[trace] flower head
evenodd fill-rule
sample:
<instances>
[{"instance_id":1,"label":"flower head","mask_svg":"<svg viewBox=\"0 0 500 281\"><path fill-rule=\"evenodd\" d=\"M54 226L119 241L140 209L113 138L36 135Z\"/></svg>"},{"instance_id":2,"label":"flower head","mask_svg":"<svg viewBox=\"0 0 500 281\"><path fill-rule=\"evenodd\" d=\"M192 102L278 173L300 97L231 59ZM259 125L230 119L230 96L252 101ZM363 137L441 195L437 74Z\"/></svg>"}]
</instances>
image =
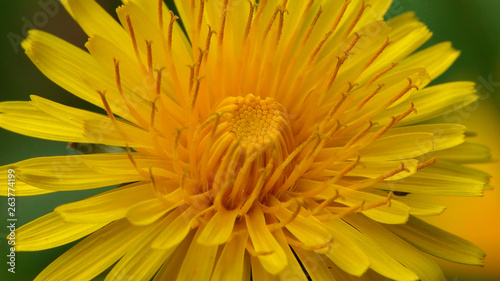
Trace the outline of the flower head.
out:
<instances>
[{"instance_id":1,"label":"flower head","mask_svg":"<svg viewBox=\"0 0 500 281\"><path fill-rule=\"evenodd\" d=\"M435 263L421 252L465 264L481 264L485 254L471 243L424 223L417 217L441 214L445 207L425 202L432 195L481 196L489 176L462 164L489 160L487 148L466 142L463 126L455 124L416 124L476 101L473 82L457 82L427 87L430 82L446 70L459 55L448 42L414 53L432 34L410 12L384 22L382 18L391 0L351 1L278 1L206 0L176 1L182 25L161 1L127 0L117 11L121 26L93 1L64 0L63 5L89 36L86 52L42 31L31 31L23 46L28 56L46 76L70 92L102 108L105 115L72 108L33 95L30 102L1 102L0 126L19 133L51 140L122 147L122 152L36 158L1 167L16 170L18 195L34 195L60 191L90 189L119 184L123 185L84 200L60 206L54 211L18 229L17 250L32 251L55 247L88 236L48 266L36 280L89 280L112 266L106 280L275 280L342 280L356 276L402 280L440 280L445 278Z\"/></svg>"}]
</instances>

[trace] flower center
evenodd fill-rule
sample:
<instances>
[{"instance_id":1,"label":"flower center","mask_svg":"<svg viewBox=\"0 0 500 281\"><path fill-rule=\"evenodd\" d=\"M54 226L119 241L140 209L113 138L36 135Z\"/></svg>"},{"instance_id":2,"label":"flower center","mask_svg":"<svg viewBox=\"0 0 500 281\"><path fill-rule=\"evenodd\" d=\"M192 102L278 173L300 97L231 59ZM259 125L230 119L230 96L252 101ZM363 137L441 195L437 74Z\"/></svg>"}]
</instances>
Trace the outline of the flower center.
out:
<instances>
[{"instance_id":1,"label":"flower center","mask_svg":"<svg viewBox=\"0 0 500 281\"><path fill-rule=\"evenodd\" d=\"M240 142L243 149L254 151L271 144L271 142L279 142L282 137L283 133L289 131L289 123L286 111L282 106L271 98L267 98L263 100L250 94L245 97L232 97L225 100L232 109L230 111L231 117L227 120L230 125L230 130L234 137Z\"/></svg>"},{"instance_id":2,"label":"flower center","mask_svg":"<svg viewBox=\"0 0 500 281\"><path fill-rule=\"evenodd\" d=\"M250 94L244 97L228 97L219 104L215 114L211 115L200 129L200 136L197 151L201 151L201 164L199 168L199 185L203 192L208 192L208 196L213 200L214 204L230 209L240 208L247 209L256 201L265 200L268 194L276 194L286 179L289 168L288 164L283 164L295 146L286 110L283 106L271 98L262 99Z\"/></svg>"}]
</instances>

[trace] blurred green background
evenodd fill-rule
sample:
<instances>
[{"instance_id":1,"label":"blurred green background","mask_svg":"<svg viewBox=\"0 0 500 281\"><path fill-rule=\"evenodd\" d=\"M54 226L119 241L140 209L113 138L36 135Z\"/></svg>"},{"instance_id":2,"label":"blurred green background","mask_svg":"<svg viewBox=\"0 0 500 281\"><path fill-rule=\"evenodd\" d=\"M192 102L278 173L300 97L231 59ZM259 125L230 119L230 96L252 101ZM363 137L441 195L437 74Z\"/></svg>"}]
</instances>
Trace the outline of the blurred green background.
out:
<instances>
[{"instance_id":1,"label":"blurred green background","mask_svg":"<svg viewBox=\"0 0 500 281\"><path fill-rule=\"evenodd\" d=\"M494 156L498 158L499 141L500 71L500 1L494 0L395 0L386 18L408 11L414 11L421 20L428 25L434 36L426 46L445 41L452 41L456 49L462 50L462 55L453 67L434 83L458 80L468 80L478 83L480 96L479 108L470 115L462 115L462 123L473 127L479 134L478 141L487 143L493 148ZM92 110L96 108L74 97L54 84L40 73L24 54L18 43L25 37L25 29L36 28L50 32L83 48L87 38L60 5L51 8L53 12L45 12L42 4L55 3L55 0L26 1L20 0L1 0L0 5L0 24L1 84L0 101L15 100L29 100L29 95L34 94L65 104ZM486 194L484 198L473 201L450 201L450 207L441 220L436 220L431 222L452 230L482 247L488 254L485 267L481 268L476 267L456 266L446 262L441 263L446 272L447 280L500 280L500 239L497 238L500 234L500 210L500 196L497 190ZM66 155L71 152L66 148L66 144L41 140L14 134L0 129L0 166L32 157L59 155ZM7 246L5 239L0 239L0 280L31 280L56 257L71 247L74 243L45 251L29 253L17 253L15 274L8 273L6 263ZM30 198L17 198L16 203L17 227L49 212L62 203L78 200L102 191L100 190L78 192L70 192L46 195ZM5 237L7 233L6 226L7 200L0 198L0 237ZM100 0L99 3L114 15L114 10L121 2L112 0ZM494 176L493 181L498 183L498 164L485 166Z\"/></svg>"}]
</instances>

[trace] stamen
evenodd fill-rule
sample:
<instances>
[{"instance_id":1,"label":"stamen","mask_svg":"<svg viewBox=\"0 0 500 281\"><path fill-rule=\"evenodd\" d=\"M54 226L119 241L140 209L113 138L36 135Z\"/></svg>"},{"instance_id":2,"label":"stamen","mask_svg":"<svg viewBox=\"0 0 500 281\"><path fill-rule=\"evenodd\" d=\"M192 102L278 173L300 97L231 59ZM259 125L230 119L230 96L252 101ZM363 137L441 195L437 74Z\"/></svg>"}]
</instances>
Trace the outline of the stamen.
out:
<instances>
[{"instance_id":1,"label":"stamen","mask_svg":"<svg viewBox=\"0 0 500 281\"><path fill-rule=\"evenodd\" d=\"M278 14L281 10L279 6L274 12L267 26L266 27L262 41L266 41L265 40L267 37L270 30L271 29Z\"/></svg>"},{"instance_id":2,"label":"stamen","mask_svg":"<svg viewBox=\"0 0 500 281\"><path fill-rule=\"evenodd\" d=\"M388 72L395 67L399 65L399 63L393 63L378 73L373 76L367 83L366 85L369 86L371 85L382 76Z\"/></svg>"},{"instance_id":3,"label":"stamen","mask_svg":"<svg viewBox=\"0 0 500 281\"><path fill-rule=\"evenodd\" d=\"M163 14L163 0L158 0L158 20L161 33L163 36L164 31Z\"/></svg>"},{"instance_id":4,"label":"stamen","mask_svg":"<svg viewBox=\"0 0 500 281\"><path fill-rule=\"evenodd\" d=\"M113 114L109 105L105 97L106 91L97 91L97 92L100 96L102 101L105 108L105 110L108 116L114 124L116 122L114 114Z\"/></svg>"},{"instance_id":5,"label":"stamen","mask_svg":"<svg viewBox=\"0 0 500 281\"><path fill-rule=\"evenodd\" d=\"M181 134L183 130L188 129L187 127L183 127L185 128L177 129L177 130L175 139L173 147L173 151L172 155L173 161L172 161L174 168L174 169L178 176L182 176L183 178L184 172L184 171L180 160L178 154L178 147L180 139Z\"/></svg>"},{"instance_id":6,"label":"stamen","mask_svg":"<svg viewBox=\"0 0 500 281\"><path fill-rule=\"evenodd\" d=\"M179 17L175 15L174 14L171 10L170 13L171 17L168 29L167 44L168 51L171 53L172 47L173 34L173 30L174 24L177 19L179 19Z\"/></svg>"},{"instance_id":7,"label":"stamen","mask_svg":"<svg viewBox=\"0 0 500 281\"><path fill-rule=\"evenodd\" d=\"M350 0L346 0L344 3L342 8L333 25L330 30L326 33L323 39L318 45L312 53L309 59L309 65L312 65L320 51L326 42L335 31L337 27L345 13L348 6L351 2Z\"/></svg>"},{"instance_id":8,"label":"stamen","mask_svg":"<svg viewBox=\"0 0 500 281\"><path fill-rule=\"evenodd\" d=\"M248 198L240 209L240 214L246 214L258 199L262 192L261 192L263 187L264 187L265 180L269 171L272 169L273 165L270 161L266 168L261 170L261 175L254 190L252 192Z\"/></svg>"},{"instance_id":9,"label":"stamen","mask_svg":"<svg viewBox=\"0 0 500 281\"><path fill-rule=\"evenodd\" d=\"M162 74L163 68L162 68L158 70L157 71L156 88L156 94L157 98L161 96L161 90Z\"/></svg>"},{"instance_id":10,"label":"stamen","mask_svg":"<svg viewBox=\"0 0 500 281\"><path fill-rule=\"evenodd\" d=\"M138 166L132 155L131 149L130 148L128 144L126 142L126 151L127 155L135 170L141 175L145 174L144 173Z\"/></svg>"},{"instance_id":11,"label":"stamen","mask_svg":"<svg viewBox=\"0 0 500 281\"><path fill-rule=\"evenodd\" d=\"M208 0L201 0L200 3L199 12L198 14L197 25L196 29L198 33L200 32L202 24L203 19L203 15L205 3Z\"/></svg>"},{"instance_id":12,"label":"stamen","mask_svg":"<svg viewBox=\"0 0 500 281\"><path fill-rule=\"evenodd\" d=\"M208 26L208 33L205 46L204 56L203 59L205 63L207 60L208 54L210 49L211 39L213 34L216 34L216 32L212 30L211 26Z\"/></svg>"},{"instance_id":13,"label":"stamen","mask_svg":"<svg viewBox=\"0 0 500 281\"><path fill-rule=\"evenodd\" d=\"M307 31L305 36L304 37L302 41L302 45L305 45L310 36L311 35L314 28L315 27L318 20L323 11L322 8L321 4L316 15Z\"/></svg>"},{"instance_id":14,"label":"stamen","mask_svg":"<svg viewBox=\"0 0 500 281\"><path fill-rule=\"evenodd\" d=\"M392 42L389 41L389 38L387 38L387 39L383 45L377 51L367 62L363 67L362 69L364 70L368 68L383 52Z\"/></svg>"},{"instance_id":15,"label":"stamen","mask_svg":"<svg viewBox=\"0 0 500 281\"><path fill-rule=\"evenodd\" d=\"M133 46L136 57L137 60L143 71L143 72L147 72L140 56L140 53L136 39L135 34L132 23L130 17L131 16L127 13L125 16L129 31L130 36L132 41Z\"/></svg>"},{"instance_id":16,"label":"stamen","mask_svg":"<svg viewBox=\"0 0 500 281\"><path fill-rule=\"evenodd\" d=\"M411 90L414 89L419 90L419 87L415 85L413 85L413 82L411 78L407 78L408 82L409 80L409 85L402 90L402 91L395 96L386 104L385 108L389 107L390 106L395 102L398 100Z\"/></svg>"},{"instance_id":17,"label":"stamen","mask_svg":"<svg viewBox=\"0 0 500 281\"><path fill-rule=\"evenodd\" d=\"M331 203L336 199L339 198L339 194L338 189L335 189L335 193L331 196L323 201L322 203L312 210L311 214L314 215L318 214L320 212L324 209Z\"/></svg>"},{"instance_id":18,"label":"stamen","mask_svg":"<svg viewBox=\"0 0 500 281\"><path fill-rule=\"evenodd\" d=\"M279 229L283 228L290 223L296 219L300 212L302 208L302 206L299 200L293 199L294 202L296 202L296 207L292 214L285 220L281 221L278 223L267 225L268 230L272 232Z\"/></svg>"},{"instance_id":19,"label":"stamen","mask_svg":"<svg viewBox=\"0 0 500 281\"><path fill-rule=\"evenodd\" d=\"M195 106L199 92L200 88L200 83L204 78L205 77L200 77L195 79L196 83L195 89L192 100L191 109L194 109L195 107Z\"/></svg>"},{"instance_id":20,"label":"stamen","mask_svg":"<svg viewBox=\"0 0 500 281\"><path fill-rule=\"evenodd\" d=\"M340 57L338 55L337 59L337 63L335 68L333 72L330 76L329 82L328 82L326 90L328 91L330 89L334 82L336 78L341 67L347 59L348 55L347 53L344 53L344 55ZM321 102L321 100L318 101Z\"/></svg>"},{"instance_id":21,"label":"stamen","mask_svg":"<svg viewBox=\"0 0 500 281\"><path fill-rule=\"evenodd\" d=\"M151 182L153 186L153 190L155 194L160 194L159 190L156 184L156 182L154 178L154 176L152 172L152 169L153 168L149 167L149 177Z\"/></svg>"},{"instance_id":22,"label":"stamen","mask_svg":"<svg viewBox=\"0 0 500 281\"><path fill-rule=\"evenodd\" d=\"M417 169L420 170L428 166L436 163L437 161L437 159L436 158L432 158L424 162L420 163L417 165Z\"/></svg>"},{"instance_id":23,"label":"stamen","mask_svg":"<svg viewBox=\"0 0 500 281\"><path fill-rule=\"evenodd\" d=\"M225 28L225 24L227 19L227 11L228 1L230 0L224 0L222 10L221 26L219 32L219 38L218 42L219 46L222 46L224 35Z\"/></svg>"},{"instance_id":24,"label":"stamen","mask_svg":"<svg viewBox=\"0 0 500 281\"><path fill-rule=\"evenodd\" d=\"M386 205L389 207L391 207L391 200L393 197L394 196L392 192L390 191L387 198L381 200L377 202L373 202L372 204L366 205L361 209L361 212L376 208L381 206Z\"/></svg>"},{"instance_id":25,"label":"stamen","mask_svg":"<svg viewBox=\"0 0 500 281\"><path fill-rule=\"evenodd\" d=\"M152 41L146 41L147 51L148 64L148 68L150 75L153 75L153 64L152 49L152 45L151 47Z\"/></svg>"},{"instance_id":26,"label":"stamen","mask_svg":"<svg viewBox=\"0 0 500 281\"><path fill-rule=\"evenodd\" d=\"M281 38L284 24L284 13L288 11L280 7L279 15L279 21L278 28L276 36L276 41L275 46L278 46Z\"/></svg>"},{"instance_id":27,"label":"stamen","mask_svg":"<svg viewBox=\"0 0 500 281\"><path fill-rule=\"evenodd\" d=\"M249 16L248 17L246 26L245 31L243 38L243 44L245 44L249 35L252 24L255 7L256 4L254 4L249 0L250 8Z\"/></svg>"},{"instance_id":28,"label":"stamen","mask_svg":"<svg viewBox=\"0 0 500 281\"><path fill-rule=\"evenodd\" d=\"M366 6L364 1L362 1L360 9L357 14L355 19L351 22L351 24L348 28L344 36L346 36L347 37L355 27L361 18L366 8L371 7L370 3L369 5L368 3Z\"/></svg>"},{"instance_id":29,"label":"stamen","mask_svg":"<svg viewBox=\"0 0 500 281\"><path fill-rule=\"evenodd\" d=\"M115 74L115 79L117 87L118 92L122 100L123 100L129 111L132 115L143 127L147 127L147 123L145 121L135 108L126 98L124 94L121 82L121 79L119 66L119 62L118 60L114 58Z\"/></svg>"},{"instance_id":30,"label":"stamen","mask_svg":"<svg viewBox=\"0 0 500 281\"><path fill-rule=\"evenodd\" d=\"M356 112L358 111L370 100L386 85L384 84L379 84L375 90L369 95L364 98L357 106L356 108Z\"/></svg>"},{"instance_id":31,"label":"stamen","mask_svg":"<svg viewBox=\"0 0 500 281\"><path fill-rule=\"evenodd\" d=\"M414 103L412 102L409 103L411 104L410 108L399 116L396 117L396 123L400 122L402 120L408 116L409 114L413 113L417 113L417 109L414 108Z\"/></svg>"}]
</instances>

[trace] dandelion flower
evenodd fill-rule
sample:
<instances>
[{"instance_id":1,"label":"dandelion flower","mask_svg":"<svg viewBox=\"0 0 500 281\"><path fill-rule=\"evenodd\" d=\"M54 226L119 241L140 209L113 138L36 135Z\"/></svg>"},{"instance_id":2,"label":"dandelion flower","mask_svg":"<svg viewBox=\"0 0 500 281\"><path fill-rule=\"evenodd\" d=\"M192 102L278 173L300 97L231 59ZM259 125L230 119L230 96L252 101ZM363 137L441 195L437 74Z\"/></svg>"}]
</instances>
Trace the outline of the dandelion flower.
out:
<instances>
[{"instance_id":1,"label":"dandelion flower","mask_svg":"<svg viewBox=\"0 0 500 281\"><path fill-rule=\"evenodd\" d=\"M116 188L81 201L66 204L18 229L15 248L19 251L40 251L84 238L48 266L35 280L90 280L110 267L106 280L370 280L380 278L400 280L445 280L440 268L424 252L453 262L480 265L485 254L473 244L421 221L418 217L442 214L445 208L425 201L433 196L481 196L487 187L487 174L461 164L488 161L490 152L481 145L465 142L465 127L455 124L418 124L471 103L477 99L472 82L455 82L427 87L430 82L446 70L460 54L447 42L415 52L432 34L410 12L384 22L383 17L392 1L386 0L288 0L177 0L176 5L181 20L160 1L126 0L117 10L120 24L92 0L62 0L62 4L90 38L84 51L48 33L32 30L22 45L28 56L47 77L71 93L102 108L101 114L76 109L33 95L30 102L0 102L0 127L22 134L57 141L105 145L124 149L109 153L34 158L1 167L16 170L18 197L120 185Z\"/></svg>"}]
</instances>

